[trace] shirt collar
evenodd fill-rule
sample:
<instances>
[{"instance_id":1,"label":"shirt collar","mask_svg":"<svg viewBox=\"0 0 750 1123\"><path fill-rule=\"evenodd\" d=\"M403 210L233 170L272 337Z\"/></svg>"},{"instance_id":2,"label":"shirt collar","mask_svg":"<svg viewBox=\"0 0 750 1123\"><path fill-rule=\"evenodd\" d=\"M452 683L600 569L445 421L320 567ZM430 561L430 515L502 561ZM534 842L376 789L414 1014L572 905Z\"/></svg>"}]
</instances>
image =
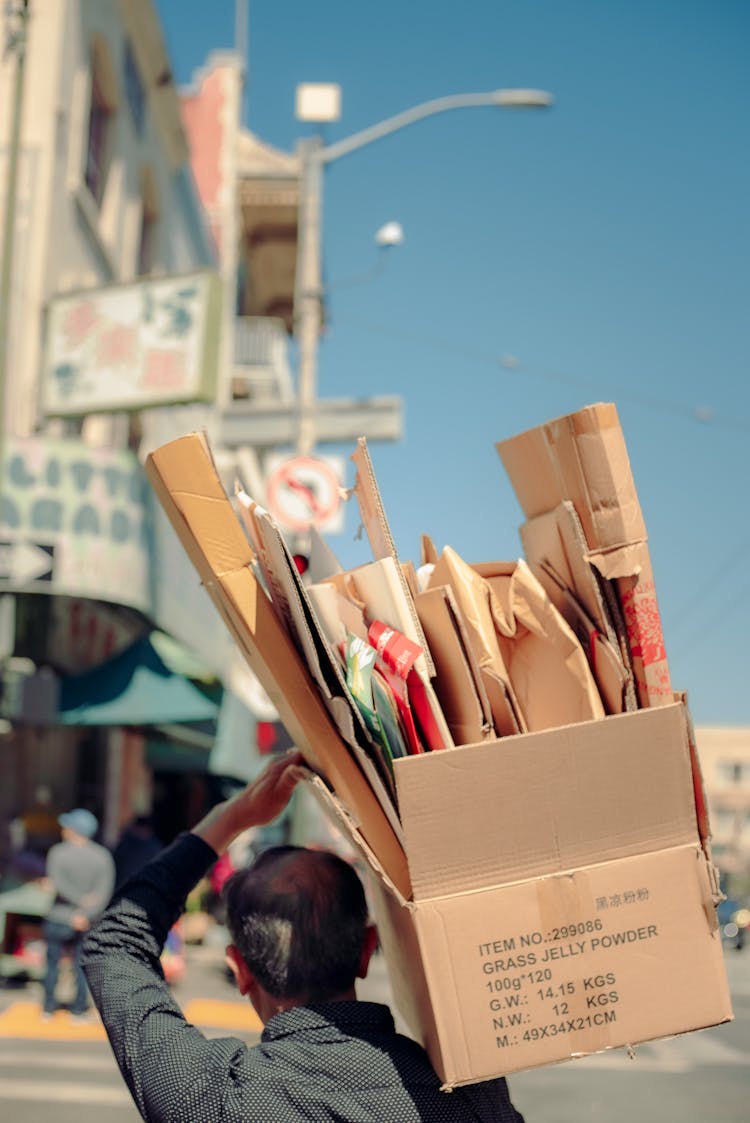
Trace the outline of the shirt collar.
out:
<instances>
[{"instance_id":1,"label":"shirt collar","mask_svg":"<svg viewBox=\"0 0 750 1123\"><path fill-rule=\"evenodd\" d=\"M383 1004L354 1000L293 1007L272 1017L264 1028L261 1041L267 1042L302 1033L333 1029L355 1036L394 1032L395 1028L393 1017L389 1007Z\"/></svg>"}]
</instances>

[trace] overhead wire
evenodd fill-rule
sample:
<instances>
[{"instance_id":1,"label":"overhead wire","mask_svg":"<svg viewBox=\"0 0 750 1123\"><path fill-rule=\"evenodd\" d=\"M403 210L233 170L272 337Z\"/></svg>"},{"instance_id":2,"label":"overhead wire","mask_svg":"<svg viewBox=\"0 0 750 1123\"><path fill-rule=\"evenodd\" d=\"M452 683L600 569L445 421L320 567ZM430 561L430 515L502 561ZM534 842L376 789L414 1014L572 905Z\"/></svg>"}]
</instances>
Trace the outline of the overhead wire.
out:
<instances>
[{"instance_id":1,"label":"overhead wire","mask_svg":"<svg viewBox=\"0 0 750 1123\"><path fill-rule=\"evenodd\" d=\"M480 362L561 384L579 386L592 389L600 395L602 388L601 381L524 363L513 355L494 353L460 344L454 341L347 316L342 321L345 325L376 332L411 343L424 346L475 362ZM695 423L743 432L750 432L750 419L724 417L706 405L696 406L644 393L617 390L618 400L683 418ZM750 540L738 549L733 547L720 565L711 572L710 591L704 589L700 604L699 620L710 610L709 599L715 596L732 572L750 553ZM714 612L710 623L699 626L696 622L696 601L693 597L677 615L677 621L688 619L695 629L680 645L683 650L716 629L722 622L721 614ZM731 600L736 603L736 594Z\"/></svg>"},{"instance_id":2,"label":"overhead wire","mask_svg":"<svg viewBox=\"0 0 750 1123\"><path fill-rule=\"evenodd\" d=\"M470 347L445 338L440 338L354 317L336 315L337 322L411 343L427 347L443 354L448 353L471 361L478 362L553 382L591 389L600 394L602 390L602 380L554 370L525 362L510 354L503 354ZM743 432L750 432L750 419L721 415L706 404L694 405L641 392L618 388L617 397L620 401L660 411L675 416L680 416L695 423Z\"/></svg>"}]
</instances>

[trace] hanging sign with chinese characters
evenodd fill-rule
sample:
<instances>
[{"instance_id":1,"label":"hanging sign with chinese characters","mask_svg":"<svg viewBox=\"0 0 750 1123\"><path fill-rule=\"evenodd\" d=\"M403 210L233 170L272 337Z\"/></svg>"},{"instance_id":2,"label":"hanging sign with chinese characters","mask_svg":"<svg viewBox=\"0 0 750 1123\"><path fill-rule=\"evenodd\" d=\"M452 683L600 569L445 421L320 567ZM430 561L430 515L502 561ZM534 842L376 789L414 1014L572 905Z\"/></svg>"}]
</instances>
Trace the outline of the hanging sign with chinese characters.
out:
<instances>
[{"instance_id":1,"label":"hanging sign with chinese characters","mask_svg":"<svg viewBox=\"0 0 750 1123\"><path fill-rule=\"evenodd\" d=\"M46 416L78 416L92 412L129 411L160 405L212 399L215 389L220 331L221 280L216 273L205 271L188 275L146 279L127 284L61 295L50 302L42 383L42 406Z\"/></svg>"}]
</instances>

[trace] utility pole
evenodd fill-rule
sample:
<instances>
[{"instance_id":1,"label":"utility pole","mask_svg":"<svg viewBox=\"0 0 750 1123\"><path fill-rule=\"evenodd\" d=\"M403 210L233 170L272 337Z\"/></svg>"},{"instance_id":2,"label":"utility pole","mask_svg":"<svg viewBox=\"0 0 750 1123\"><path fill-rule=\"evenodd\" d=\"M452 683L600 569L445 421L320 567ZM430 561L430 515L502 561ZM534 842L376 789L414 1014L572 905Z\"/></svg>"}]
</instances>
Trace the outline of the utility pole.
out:
<instances>
[{"instance_id":1,"label":"utility pole","mask_svg":"<svg viewBox=\"0 0 750 1123\"><path fill-rule=\"evenodd\" d=\"M5 53L15 55L15 72L10 102L11 110L11 133L7 156L6 190L3 221L2 252L2 266L0 272L0 496L2 492L3 463L6 423L5 399L9 338L10 310L12 299L12 277L16 211L20 134L29 11L29 0L21 0L7 12L9 20L17 21L8 28L6 42Z\"/></svg>"},{"instance_id":2,"label":"utility pole","mask_svg":"<svg viewBox=\"0 0 750 1123\"><path fill-rule=\"evenodd\" d=\"M317 418L318 349L322 323L322 235L323 173L327 165L393 133L435 114L455 110L484 107L530 110L549 107L553 102L553 96L545 90L511 88L446 96L419 104L327 146L319 135L300 143L301 173L301 195L295 311L299 356L298 383L298 420L296 438L297 454L303 456L313 455L318 439ZM339 89L334 84L306 83L297 88L298 119L321 123L337 120L339 113Z\"/></svg>"}]
</instances>

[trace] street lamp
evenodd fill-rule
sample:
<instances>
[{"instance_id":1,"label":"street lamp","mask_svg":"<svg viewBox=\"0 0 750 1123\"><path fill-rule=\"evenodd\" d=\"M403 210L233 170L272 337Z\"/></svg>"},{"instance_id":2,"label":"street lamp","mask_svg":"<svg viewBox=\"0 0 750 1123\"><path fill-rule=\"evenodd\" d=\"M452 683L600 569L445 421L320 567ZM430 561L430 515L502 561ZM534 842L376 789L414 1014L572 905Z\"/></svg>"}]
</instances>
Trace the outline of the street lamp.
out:
<instances>
[{"instance_id":1,"label":"street lamp","mask_svg":"<svg viewBox=\"0 0 750 1123\"><path fill-rule=\"evenodd\" d=\"M301 190L295 299L295 313L299 360L297 450L300 455L311 455L315 447L315 406L317 386L317 356L321 327L321 230L323 170L326 165L386 136L425 118L449 110L479 107L526 109L546 108L553 104L553 96L544 90L509 88L480 93L468 93L443 97L422 103L331 144L324 145L321 137L316 135L301 142L299 148L301 163ZM297 97L298 116L306 120L320 121L337 119L339 108L338 86L312 85L298 86ZM307 104L314 106L310 112L305 111L305 95L310 95Z\"/></svg>"}]
</instances>

